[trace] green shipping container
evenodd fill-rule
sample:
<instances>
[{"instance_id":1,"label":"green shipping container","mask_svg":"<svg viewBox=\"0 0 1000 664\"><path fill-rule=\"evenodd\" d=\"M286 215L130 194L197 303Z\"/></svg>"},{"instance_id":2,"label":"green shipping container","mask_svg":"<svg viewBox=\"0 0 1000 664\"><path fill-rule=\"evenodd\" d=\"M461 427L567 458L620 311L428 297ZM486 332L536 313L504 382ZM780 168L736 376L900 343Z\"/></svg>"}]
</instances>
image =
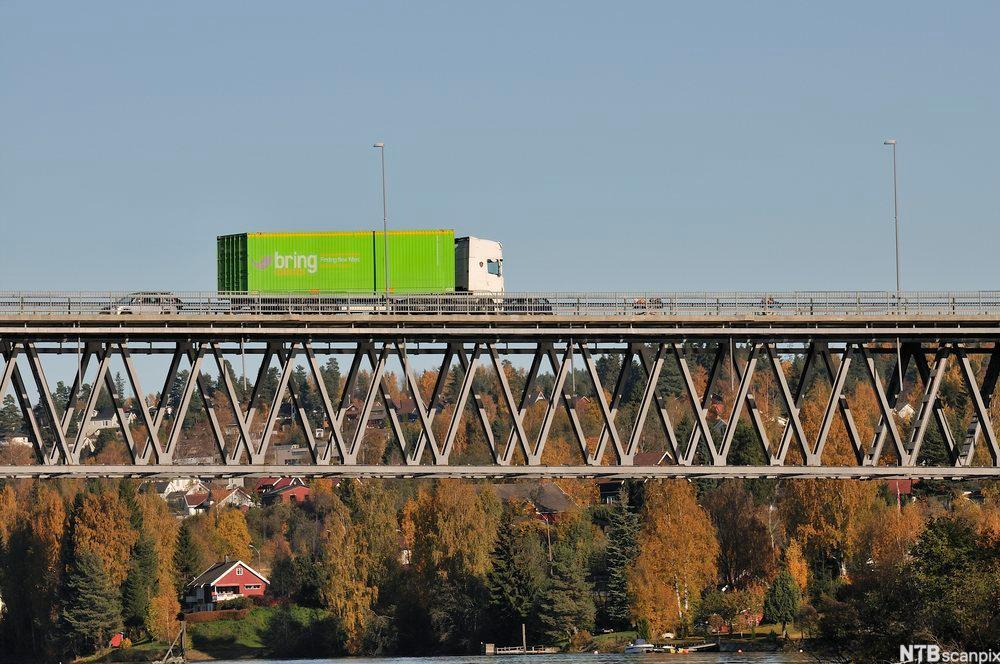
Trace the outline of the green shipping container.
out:
<instances>
[{"instance_id":1,"label":"green shipping container","mask_svg":"<svg viewBox=\"0 0 1000 664\"><path fill-rule=\"evenodd\" d=\"M220 236L217 240L217 286L219 291L238 292L304 292L371 293L385 291L384 246L388 247L388 275L390 291L396 293L448 292L455 289L454 230L413 230L409 231L390 231L386 239L380 231L293 233L250 233Z\"/></svg>"}]
</instances>

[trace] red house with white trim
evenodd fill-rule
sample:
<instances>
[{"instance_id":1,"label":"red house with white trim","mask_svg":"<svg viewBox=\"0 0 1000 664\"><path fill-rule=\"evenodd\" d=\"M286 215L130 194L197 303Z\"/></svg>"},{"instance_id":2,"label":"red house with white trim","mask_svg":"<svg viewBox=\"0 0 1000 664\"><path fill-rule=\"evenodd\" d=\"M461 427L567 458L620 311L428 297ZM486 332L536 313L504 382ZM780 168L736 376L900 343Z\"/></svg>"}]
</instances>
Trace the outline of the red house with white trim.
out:
<instances>
[{"instance_id":1,"label":"red house with white trim","mask_svg":"<svg viewBox=\"0 0 1000 664\"><path fill-rule=\"evenodd\" d=\"M222 561L213 565L187 585L185 589L185 608L190 611L215 611L217 603L240 598L256 597L263 596L269 583L263 575L241 561Z\"/></svg>"}]
</instances>

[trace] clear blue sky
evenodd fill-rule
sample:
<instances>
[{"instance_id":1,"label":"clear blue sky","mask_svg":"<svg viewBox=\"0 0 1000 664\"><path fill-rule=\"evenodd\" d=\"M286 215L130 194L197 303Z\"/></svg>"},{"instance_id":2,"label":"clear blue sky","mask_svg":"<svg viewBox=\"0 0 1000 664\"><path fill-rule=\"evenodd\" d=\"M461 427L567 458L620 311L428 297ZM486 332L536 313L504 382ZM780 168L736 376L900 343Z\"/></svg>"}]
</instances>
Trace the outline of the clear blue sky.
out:
<instances>
[{"instance_id":1,"label":"clear blue sky","mask_svg":"<svg viewBox=\"0 0 1000 664\"><path fill-rule=\"evenodd\" d=\"M890 157L881 140L898 137L905 289L996 289L1000 174L999 4L988 2L805 3L273 2L50 2L0 0L0 289L214 289L215 235L240 231L371 228L382 223L375 140L386 141L392 227L443 227L504 242L509 289L646 290L891 288L893 283Z\"/></svg>"}]
</instances>

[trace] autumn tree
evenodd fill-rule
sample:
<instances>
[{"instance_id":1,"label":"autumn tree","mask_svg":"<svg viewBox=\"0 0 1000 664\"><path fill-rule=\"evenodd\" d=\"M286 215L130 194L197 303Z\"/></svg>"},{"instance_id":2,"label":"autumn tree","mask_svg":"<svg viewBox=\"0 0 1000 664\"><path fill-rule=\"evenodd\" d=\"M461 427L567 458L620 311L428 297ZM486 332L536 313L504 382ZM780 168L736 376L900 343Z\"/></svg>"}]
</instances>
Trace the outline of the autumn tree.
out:
<instances>
[{"instance_id":1,"label":"autumn tree","mask_svg":"<svg viewBox=\"0 0 1000 664\"><path fill-rule=\"evenodd\" d=\"M143 493L136 499L142 516L142 522L145 535L152 543L155 562L153 578L150 585L150 602L147 626L154 636L162 640L171 640L178 630L177 615L181 610L176 589L175 553L178 540L179 524L170 512L165 502L153 493Z\"/></svg>"},{"instance_id":2,"label":"autumn tree","mask_svg":"<svg viewBox=\"0 0 1000 664\"><path fill-rule=\"evenodd\" d=\"M920 503L909 503L901 508L883 503L878 503L873 508L872 512L863 529L862 536L863 545L857 555L856 568L863 569L871 565L881 569L896 567L904 563L911 548L922 532L924 525L924 516Z\"/></svg>"},{"instance_id":3,"label":"autumn tree","mask_svg":"<svg viewBox=\"0 0 1000 664\"><path fill-rule=\"evenodd\" d=\"M750 628L752 637L756 637L756 630L764 611L764 606L767 590L767 586L759 582L751 584L744 589L732 592L733 602L737 610L736 625L739 630Z\"/></svg>"},{"instance_id":4,"label":"autumn tree","mask_svg":"<svg viewBox=\"0 0 1000 664\"><path fill-rule=\"evenodd\" d=\"M809 574L809 569L808 562L805 558L801 546L797 540L793 538L789 541L784 553L784 559L785 567L789 572L803 596L808 588Z\"/></svg>"},{"instance_id":5,"label":"autumn tree","mask_svg":"<svg viewBox=\"0 0 1000 664\"><path fill-rule=\"evenodd\" d=\"M319 553L318 566L322 580L319 590L322 605L335 615L345 635L346 652L355 654L359 652L364 631L373 604L377 596L377 589L367 585L368 570L365 563L370 564L372 559L359 560L360 551L355 529L351 521L350 513L340 500L336 499L323 520L323 531Z\"/></svg>"},{"instance_id":6,"label":"autumn tree","mask_svg":"<svg viewBox=\"0 0 1000 664\"><path fill-rule=\"evenodd\" d=\"M467 652L478 646L480 635L484 634L488 618L485 609L489 601L485 581L492 566L490 556L493 549L500 512L500 503L489 485L478 486L470 482L458 480L441 480L430 486L422 486L415 497L408 501L405 507L402 527L404 540L412 548L412 569L424 589L408 594L403 607L413 625L426 625L411 638L425 638L429 635L437 645L457 652Z\"/></svg>"},{"instance_id":7,"label":"autumn tree","mask_svg":"<svg viewBox=\"0 0 1000 664\"><path fill-rule=\"evenodd\" d=\"M356 547L360 566L367 571L367 585L376 589L384 584L397 565L399 548L398 535L399 525L391 491L384 480L347 481L342 486L343 501L351 514L351 520L355 527Z\"/></svg>"},{"instance_id":8,"label":"autumn tree","mask_svg":"<svg viewBox=\"0 0 1000 664\"><path fill-rule=\"evenodd\" d=\"M0 490L0 553L5 552L11 535L15 529L17 524L18 510L17 498L13 487L6 483Z\"/></svg>"},{"instance_id":9,"label":"autumn tree","mask_svg":"<svg viewBox=\"0 0 1000 664\"><path fill-rule=\"evenodd\" d=\"M733 480L724 482L705 496L705 507L709 513L716 528L719 546L719 572L724 582L732 588L742 588L755 581L767 579L772 575L776 562L775 552L772 547L769 533L760 509L741 481Z\"/></svg>"},{"instance_id":10,"label":"autumn tree","mask_svg":"<svg viewBox=\"0 0 1000 664\"><path fill-rule=\"evenodd\" d=\"M217 513L215 523L215 531L217 538L217 553L221 556L226 556L237 560L250 561L252 553L250 546L251 539L244 514L238 509L223 509Z\"/></svg>"},{"instance_id":11,"label":"autumn tree","mask_svg":"<svg viewBox=\"0 0 1000 664\"><path fill-rule=\"evenodd\" d=\"M716 580L719 548L714 528L705 510L697 503L693 486L684 480L666 480L647 484L639 540L639 555L629 577L629 587L634 598L633 611L634 618L648 621L653 637L668 631L676 631L679 626L686 625L702 591Z\"/></svg>"},{"instance_id":12,"label":"autumn tree","mask_svg":"<svg viewBox=\"0 0 1000 664\"><path fill-rule=\"evenodd\" d=\"M460 578L464 576L485 577L491 566L490 554L492 550L499 518L500 504L492 490L487 486L481 490L473 483L462 480L440 480L431 487L421 487L416 497L408 502L404 510L404 535L412 544L413 564L420 570L434 573L446 578Z\"/></svg>"},{"instance_id":13,"label":"autumn tree","mask_svg":"<svg viewBox=\"0 0 1000 664\"><path fill-rule=\"evenodd\" d=\"M65 566L66 510L64 500L50 483L35 482L26 493L23 509L18 510L14 528L9 535L6 548L7 560L3 573L5 614L0 624L8 635L14 637L12 651L29 650L36 653L50 652L54 637L52 629L57 620L57 601Z\"/></svg>"},{"instance_id":14,"label":"autumn tree","mask_svg":"<svg viewBox=\"0 0 1000 664\"><path fill-rule=\"evenodd\" d=\"M130 510L117 492L103 491L97 493L85 493L79 500L73 515L73 551L76 556L89 551L98 557L110 583L117 588L122 584L128 573L131 550L138 538L138 533L133 529L130 519Z\"/></svg>"}]
</instances>

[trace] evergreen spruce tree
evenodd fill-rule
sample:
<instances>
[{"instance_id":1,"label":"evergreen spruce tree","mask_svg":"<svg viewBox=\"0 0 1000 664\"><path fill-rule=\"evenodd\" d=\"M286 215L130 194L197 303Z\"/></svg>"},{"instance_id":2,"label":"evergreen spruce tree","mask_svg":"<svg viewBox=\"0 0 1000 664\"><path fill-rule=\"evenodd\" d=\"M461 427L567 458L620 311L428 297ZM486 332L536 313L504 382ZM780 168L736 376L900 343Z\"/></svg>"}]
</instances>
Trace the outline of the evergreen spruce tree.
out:
<instances>
[{"instance_id":1,"label":"evergreen spruce tree","mask_svg":"<svg viewBox=\"0 0 1000 664\"><path fill-rule=\"evenodd\" d=\"M0 434L10 435L19 434L23 432L25 428L22 420L23 415L13 396L8 394L3 398L2 407L0 407Z\"/></svg>"},{"instance_id":2,"label":"evergreen spruce tree","mask_svg":"<svg viewBox=\"0 0 1000 664\"><path fill-rule=\"evenodd\" d=\"M539 589L539 575L520 545L522 537L519 533L514 509L507 503L503 511L492 556L494 565L487 578L491 619L493 626L492 632L499 641L519 641L521 623L531 624Z\"/></svg>"},{"instance_id":3,"label":"evergreen spruce tree","mask_svg":"<svg viewBox=\"0 0 1000 664\"><path fill-rule=\"evenodd\" d=\"M546 637L553 643L562 643L568 641L580 630L592 630L594 625L595 609L590 585L587 581L585 567L579 564L579 555L570 542L562 541L553 546L553 558L551 576L548 586L541 600L538 619Z\"/></svg>"},{"instance_id":4,"label":"evergreen spruce tree","mask_svg":"<svg viewBox=\"0 0 1000 664\"><path fill-rule=\"evenodd\" d=\"M801 598L800 590L786 567L779 573L765 595L764 610L765 620L782 623L782 633L785 634L787 623L795 618L798 610Z\"/></svg>"},{"instance_id":5,"label":"evergreen spruce tree","mask_svg":"<svg viewBox=\"0 0 1000 664\"><path fill-rule=\"evenodd\" d=\"M607 532L606 564L608 573L606 611L610 627L617 629L627 629L631 624L631 600L627 583L628 571L638 554L637 538L640 524L637 514L630 508L628 491L623 487L616 502L611 507Z\"/></svg>"},{"instance_id":6,"label":"evergreen spruce tree","mask_svg":"<svg viewBox=\"0 0 1000 664\"><path fill-rule=\"evenodd\" d=\"M124 624L134 638L148 633L150 625L150 606L156 575L156 553L152 540L144 533L134 547L128 575L122 585L122 616Z\"/></svg>"},{"instance_id":7,"label":"evergreen spruce tree","mask_svg":"<svg viewBox=\"0 0 1000 664\"><path fill-rule=\"evenodd\" d=\"M185 586L205 570L200 550L195 542L187 522L183 521L180 527L174 557L174 563L176 571L175 586L178 595L181 595Z\"/></svg>"},{"instance_id":8,"label":"evergreen spruce tree","mask_svg":"<svg viewBox=\"0 0 1000 664\"><path fill-rule=\"evenodd\" d=\"M82 552L77 556L66 577L62 594L64 601L60 617L60 624L67 649L72 655L93 652L107 644L111 637L121 626L120 598L117 589L112 586L99 557L90 552Z\"/></svg>"}]
</instances>

